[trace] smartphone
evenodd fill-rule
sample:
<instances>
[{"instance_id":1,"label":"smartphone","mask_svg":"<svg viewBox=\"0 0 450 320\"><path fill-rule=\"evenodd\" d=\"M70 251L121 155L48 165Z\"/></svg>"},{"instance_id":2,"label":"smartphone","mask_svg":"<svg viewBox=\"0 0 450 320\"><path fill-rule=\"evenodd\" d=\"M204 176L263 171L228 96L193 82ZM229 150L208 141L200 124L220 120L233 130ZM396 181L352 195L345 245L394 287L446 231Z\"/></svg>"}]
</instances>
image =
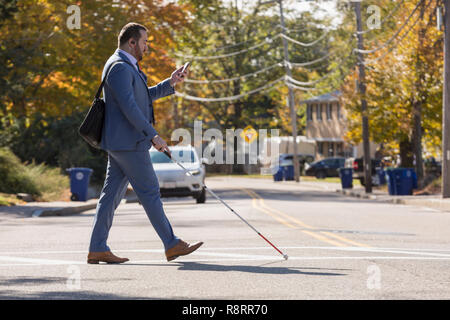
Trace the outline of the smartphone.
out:
<instances>
[{"instance_id":1,"label":"smartphone","mask_svg":"<svg viewBox=\"0 0 450 320\"><path fill-rule=\"evenodd\" d=\"M190 65L190 62L186 62L183 67L182 71L180 72L185 72Z\"/></svg>"}]
</instances>

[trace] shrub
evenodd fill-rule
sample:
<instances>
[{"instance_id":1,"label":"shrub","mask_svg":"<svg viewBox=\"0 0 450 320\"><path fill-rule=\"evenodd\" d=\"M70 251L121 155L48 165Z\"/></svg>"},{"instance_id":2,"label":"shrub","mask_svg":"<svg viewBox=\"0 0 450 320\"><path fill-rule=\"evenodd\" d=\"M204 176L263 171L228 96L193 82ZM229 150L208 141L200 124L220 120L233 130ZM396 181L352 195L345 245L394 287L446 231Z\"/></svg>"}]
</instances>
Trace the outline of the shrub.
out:
<instances>
[{"instance_id":1,"label":"shrub","mask_svg":"<svg viewBox=\"0 0 450 320\"><path fill-rule=\"evenodd\" d=\"M23 162L29 162L44 163L53 167L59 167L64 172L65 168L76 167L86 167L94 170L91 180L92 184L102 185L105 177L107 158L107 154L103 151L92 148L79 136L77 130L85 115L85 112L74 112L72 115L61 118L44 116L40 114L34 114L27 123L26 119L8 118L4 118L0 125L0 147L9 147Z\"/></svg>"},{"instance_id":2,"label":"shrub","mask_svg":"<svg viewBox=\"0 0 450 320\"><path fill-rule=\"evenodd\" d=\"M35 195L40 196L41 194L38 187L35 182L29 174L28 168L23 164L21 163L20 159L16 156L7 148L0 148L0 192L9 193L20 193L18 192L29 193Z\"/></svg>"},{"instance_id":3,"label":"shrub","mask_svg":"<svg viewBox=\"0 0 450 320\"><path fill-rule=\"evenodd\" d=\"M0 192L11 194L20 193L28 193L33 195L37 200L48 201L58 200L63 192L69 187L69 176L61 174L60 168L54 168L47 166L43 163L39 164L32 163L27 165L23 164L17 156L7 148L0 148Z\"/></svg>"}]
</instances>

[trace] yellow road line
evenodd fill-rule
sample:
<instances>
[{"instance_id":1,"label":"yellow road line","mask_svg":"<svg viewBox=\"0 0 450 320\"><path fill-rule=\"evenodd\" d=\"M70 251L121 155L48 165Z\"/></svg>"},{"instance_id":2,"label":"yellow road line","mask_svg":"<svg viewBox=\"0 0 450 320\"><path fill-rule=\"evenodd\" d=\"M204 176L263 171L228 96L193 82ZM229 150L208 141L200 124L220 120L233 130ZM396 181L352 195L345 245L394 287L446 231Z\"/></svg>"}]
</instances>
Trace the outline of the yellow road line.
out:
<instances>
[{"instance_id":1,"label":"yellow road line","mask_svg":"<svg viewBox=\"0 0 450 320\"><path fill-rule=\"evenodd\" d=\"M366 245L346 238L341 236L339 236L335 234L330 232L324 232L326 231L320 233L324 234L328 235L327 236L336 238L337 239L352 245L362 247L370 247Z\"/></svg>"},{"instance_id":2,"label":"yellow road line","mask_svg":"<svg viewBox=\"0 0 450 320\"><path fill-rule=\"evenodd\" d=\"M245 192L252 198L252 206L261 211L269 215L278 221L287 226L294 229L298 228L289 223L285 220L279 217L280 215L285 217L300 226L308 229L312 229L314 228L305 224L299 220L285 214L279 211L267 206L262 198L251 190L245 189L241 189ZM320 234L305 230L299 230L302 232L319 240L335 246L346 246L338 242L330 239ZM258 200L259 204L255 201Z\"/></svg>"},{"instance_id":3,"label":"yellow road line","mask_svg":"<svg viewBox=\"0 0 450 320\"><path fill-rule=\"evenodd\" d=\"M253 198L252 201L252 206L264 212L269 215L276 220L284 225L285 225L291 228L295 229L298 228L289 223L285 220L270 212L270 211L263 208L258 208L256 201L258 199Z\"/></svg>"},{"instance_id":4,"label":"yellow road line","mask_svg":"<svg viewBox=\"0 0 450 320\"><path fill-rule=\"evenodd\" d=\"M245 192L252 198L252 206L261 211L269 215L281 223L291 228L298 229L284 219L289 220L297 225L310 230L299 230L306 234L324 242L337 246L346 246L345 243L351 244L357 246L364 247L368 247L368 246L345 238L334 234L329 232L318 232L316 228L309 225L300 220L289 215L283 212L273 208L267 205L262 197L252 190L246 189L241 189ZM344 242L344 244L335 240L327 238L331 237L340 241Z\"/></svg>"}]
</instances>

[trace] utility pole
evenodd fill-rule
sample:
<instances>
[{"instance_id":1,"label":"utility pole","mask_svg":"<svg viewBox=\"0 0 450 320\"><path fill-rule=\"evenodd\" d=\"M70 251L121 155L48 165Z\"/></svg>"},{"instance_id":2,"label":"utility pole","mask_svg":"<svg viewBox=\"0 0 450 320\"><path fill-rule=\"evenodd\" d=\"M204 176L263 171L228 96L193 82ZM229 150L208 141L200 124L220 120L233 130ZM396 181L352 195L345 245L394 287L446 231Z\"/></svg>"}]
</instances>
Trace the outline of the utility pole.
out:
<instances>
[{"instance_id":1,"label":"utility pole","mask_svg":"<svg viewBox=\"0 0 450 320\"><path fill-rule=\"evenodd\" d=\"M297 111L296 113L294 94L292 87L288 85L288 103L290 110L292 130L293 144L293 157L294 173L295 181L298 182L300 181L300 174L298 157L297 134ZM289 58L288 45L287 40L283 36L284 57L286 74L292 79L292 73ZM282 0L278 0L280 13L280 22L282 29L282 33L285 34L285 23L284 19L283 10Z\"/></svg>"},{"instance_id":2,"label":"utility pole","mask_svg":"<svg viewBox=\"0 0 450 320\"><path fill-rule=\"evenodd\" d=\"M444 67L443 100L443 112L442 153L442 198L450 198L450 122L450 0L444 0L444 23L445 27L444 36Z\"/></svg>"},{"instance_id":3,"label":"utility pole","mask_svg":"<svg viewBox=\"0 0 450 320\"><path fill-rule=\"evenodd\" d=\"M366 90L364 57L362 53L358 51L359 76L358 87L361 98L362 129L363 139L364 160L365 192L368 193L372 193L372 178L371 171L372 173L371 162L370 150L369 131L369 125L367 107L367 102L365 98ZM364 46L362 30L361 3L359 1L354 3L355 7L356 18L357 24L357 28L358 50L364 50Z\"/></svg>"},{"instance_id":4,"label":"utility pole","mask_svg":"<svg viewBox=\"0 0 450 320\"><path fill-rule=\"evenodd\" d=\"M425 1L421 3L419 31L418 34L418 41L419 45L415 68L419 75L415 82L416 96L413 101L413 125L412 136L415 158L415 167L419 188L423 188L424 176L422 151L422 116L423 100L422 95L424 79L424 74L421 64L420 57L424 50L423 48L426 35L426 31L424 23L425 8Z\"/></svg>"}]
</instances>

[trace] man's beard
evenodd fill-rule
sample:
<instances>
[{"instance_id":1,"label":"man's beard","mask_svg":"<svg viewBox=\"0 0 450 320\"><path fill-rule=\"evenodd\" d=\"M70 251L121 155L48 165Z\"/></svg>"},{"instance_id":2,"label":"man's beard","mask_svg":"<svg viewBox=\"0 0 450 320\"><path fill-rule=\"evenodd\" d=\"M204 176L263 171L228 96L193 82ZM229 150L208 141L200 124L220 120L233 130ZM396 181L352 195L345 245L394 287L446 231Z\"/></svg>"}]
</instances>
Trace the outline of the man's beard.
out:
<instances>
[{"instance_id":1,"label":"man's beard","mask_svg":"<svg viewBox=\"0 0 450 320\"><path fill-rule=\"evenodd\" d=\"M135 56L138 62L140 62L143 58L143 54L139 46L136 46L135 49Z\"/></svg>"}]
</instances>

